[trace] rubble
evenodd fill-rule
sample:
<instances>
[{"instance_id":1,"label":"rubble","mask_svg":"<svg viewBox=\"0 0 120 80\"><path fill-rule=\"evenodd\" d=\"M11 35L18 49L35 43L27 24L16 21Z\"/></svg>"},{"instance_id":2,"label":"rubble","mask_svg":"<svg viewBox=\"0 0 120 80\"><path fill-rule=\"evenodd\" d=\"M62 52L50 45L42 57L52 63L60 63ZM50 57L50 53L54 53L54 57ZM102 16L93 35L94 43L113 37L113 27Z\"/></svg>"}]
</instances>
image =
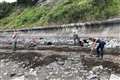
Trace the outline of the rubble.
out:
<instances>
[{"instance_id":1,"label":"rubble","mask_svg":"<svg viewBox=\"0 0 120 80\"><path fill-rule=\"evenodd\" d=\"M106 62L100 61L101 62L94 61L97 59L93 60L89 59L87 55L82 55L82 53L79 53L71 52L68 54L67 52L63 52L67 54L63 55L58 55L58 52L54 52L57 54L48 55L38 54L33 53L25 54L12 54L12 52L9 56L9 54L4 54L4 58L2 54L0 57L0 65L1 63L0 70L1 70L0 77L3 80L108 80L110 77L110 75L116 73L115 69L112 69L112 67L111 65L115 65L113 67L117 68L115 64L111 64ZM109 65L104 65L104 64L108 64ZM59 54L61 53L60 51ZM37 66L32 66L35 65ZM87 61L88 59L88 63ZM33 67L30 67L31 66ZM118 68L119 70L119 67Z\"/></svg>"}]
</instances>

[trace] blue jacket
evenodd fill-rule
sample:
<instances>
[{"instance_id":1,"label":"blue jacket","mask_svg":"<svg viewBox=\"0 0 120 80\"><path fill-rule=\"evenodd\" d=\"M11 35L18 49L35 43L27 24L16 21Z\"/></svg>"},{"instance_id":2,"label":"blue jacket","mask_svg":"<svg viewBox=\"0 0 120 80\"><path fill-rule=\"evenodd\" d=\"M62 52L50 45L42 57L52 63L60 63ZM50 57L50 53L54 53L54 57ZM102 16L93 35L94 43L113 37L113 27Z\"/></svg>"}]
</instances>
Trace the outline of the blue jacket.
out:
<instances>
[{"instance_id":1,"label":"blue jacket","mask_svg":"<svg viewBox=\"0 0 120 80\"><path fill-rule=\"evenodd\" d=\"M105 41L101 40L97 40L96 43L99 43L97 47L104 48L104 47L106 43Z\"/></svg>"}]
</instances>

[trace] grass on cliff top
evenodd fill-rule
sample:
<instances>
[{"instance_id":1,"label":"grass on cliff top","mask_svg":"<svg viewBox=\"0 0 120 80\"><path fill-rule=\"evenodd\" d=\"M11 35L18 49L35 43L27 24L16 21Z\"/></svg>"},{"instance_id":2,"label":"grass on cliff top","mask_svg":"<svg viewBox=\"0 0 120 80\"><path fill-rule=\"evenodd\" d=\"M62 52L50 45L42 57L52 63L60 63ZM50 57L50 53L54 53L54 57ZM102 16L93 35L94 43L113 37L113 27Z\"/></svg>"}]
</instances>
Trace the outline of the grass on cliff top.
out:
<instances>
[{"instance_id":1,"label":"grass on cliff top","mask_svg":"<svg viewBox=\"0 0 120 80\"><path fill-rule=\"evenodd\" d=\"M39 5L31 7L29 7L22 9L18 9L11 14L7 17L4 18L0 20L0 25L2 29L12 29L14 25L17 28L35 27L39 26L52 25L56 24L73 23L79 22L90 21L101 20L110 18L115 17L120 15L120 0L104 0L107 2L105 2L101 0L61 0L63 1L56 2L56 3L52 5L48 4L44 5ZM101 1L99 2L94 2L96 1Z\"/></svg>"}]
</instances>

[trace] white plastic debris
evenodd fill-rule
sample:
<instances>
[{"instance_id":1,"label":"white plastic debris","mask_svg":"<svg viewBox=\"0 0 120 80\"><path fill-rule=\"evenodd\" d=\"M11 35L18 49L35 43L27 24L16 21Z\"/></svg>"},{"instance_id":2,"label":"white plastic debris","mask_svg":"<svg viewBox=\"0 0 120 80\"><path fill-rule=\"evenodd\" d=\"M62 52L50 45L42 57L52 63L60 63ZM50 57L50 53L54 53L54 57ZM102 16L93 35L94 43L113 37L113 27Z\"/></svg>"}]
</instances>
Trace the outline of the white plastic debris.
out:
<instances>
[{"instance_id":1,"label":"white plastic debris","mask_svg":"<svg viewBox=\"0 0 120 80\"><path fill-rule=\"evenodd\" d=\"M111 74L110 79L111 80L120 80L120 77L114 74Z\"/></svg>"}]
</instances>

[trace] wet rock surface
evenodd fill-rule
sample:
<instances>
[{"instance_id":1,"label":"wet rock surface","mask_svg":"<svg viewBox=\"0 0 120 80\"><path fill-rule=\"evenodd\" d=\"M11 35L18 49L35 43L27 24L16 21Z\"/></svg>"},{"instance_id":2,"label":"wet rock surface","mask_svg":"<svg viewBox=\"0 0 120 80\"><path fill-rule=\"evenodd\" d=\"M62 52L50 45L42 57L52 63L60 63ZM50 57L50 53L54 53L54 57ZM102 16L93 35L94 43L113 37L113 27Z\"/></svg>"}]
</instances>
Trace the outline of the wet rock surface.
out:
<instances>
[{"instance_id":1,"label":"wet rock surface","mask_svg":"<svg viewBox=\"0 0 120 80\"><path fill-rule=\"evenodd\" d=\"M91 57L83 52L66 52L48 51L42 51L39 53L29 53L25 54L21 53L12 53L4 54L0 53L0 74L0 79L3 80L109 80L111 74L120 74L120 64L119 62L113 63L115 62L110 62L111 57L108 58L107 54L103 60L98 59L95 57Z\"/></svg>"}]
</instances>

